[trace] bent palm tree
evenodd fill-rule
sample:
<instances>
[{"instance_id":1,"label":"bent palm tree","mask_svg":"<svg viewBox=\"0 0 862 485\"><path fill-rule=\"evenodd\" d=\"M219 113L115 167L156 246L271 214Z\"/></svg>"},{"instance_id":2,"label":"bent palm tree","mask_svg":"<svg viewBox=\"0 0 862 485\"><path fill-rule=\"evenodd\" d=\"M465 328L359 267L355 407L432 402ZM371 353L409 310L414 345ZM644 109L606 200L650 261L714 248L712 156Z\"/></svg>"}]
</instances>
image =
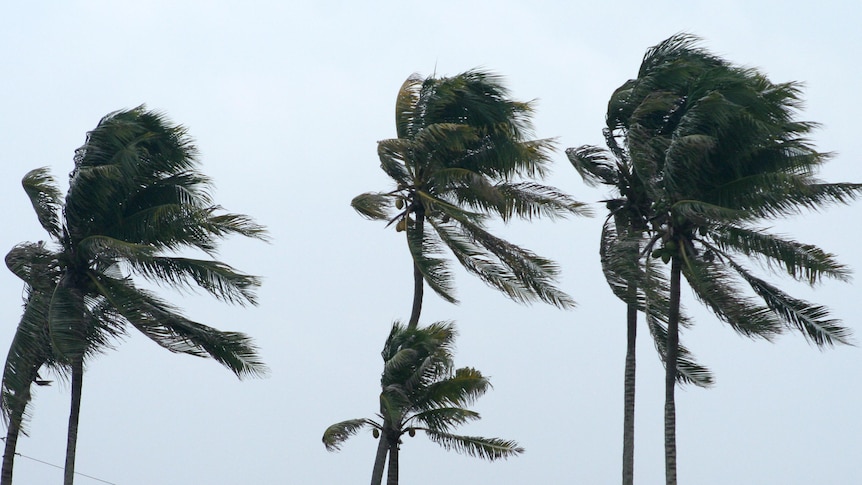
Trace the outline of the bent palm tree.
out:
<instances>
[{"instance_id":1,"label":"bent palm tree","mask_svg":"<svg viewBox=\"0 0 862 485\"><path fill-rule=\"evenodd\" d=\"M406 328L396 323L393 327L382 352L384 370L381 378L380 421L361 418L333 424L324 433L323 442L329 452L339 450L344 441L364 428L371 428L374 436L380 440L371 481L372 485L380 485L388 454L387 485L398 485L398 462L401 437L406 434L412 437L418 431L424 432L428 438L446 449L493 461L519 454L524 451L515 442L503 439L456 435L450 431L467 422L480 419L480 414L465 408L491 388L489 381L478 370L466 367L453 370L452 348L456 334L452 323L437 322L423 328Z\"/></svg>"},{"instance_id":2,"label":"bent palm tree","mask_svg":"<svg viewBox=\"0 0 862 485\"><path fill-rule=\"evenodd\" d=\"M75 154L75 164L65 202L46 169L33 170L24 178L24 185L40 223L59 247L49 250L42 244L24 244L14 247L7 257L7 266L41 297L29 299L22 322L42 326L50 341L52 353L70 374L72 395L64 483L72 484L84 364L89 357L109 346L112 339L123 335L129 325L172 352L213 358L241 377L258 375L266 371L248 337L240 333L220 331L185 318L179 310L151 292L135 287L132 275L181 288L202 288L224 302L255 305L254 289L260 284L258 278L241 273L220 261L168 255L164 253L187 248L214 254L218 240L232 234L265 239L264 229L242 214L223 214L209 194L209 180L197 170L196 150L183 127L171 125L163 116L140 107L112 113L103 118ZM19 356L28 349L23 347L11 349L4 376L4 391L17 392L19 382L5 380L10 368L17 369ZM41 267L51 268L47 273L34 270Z\"/></svg>"},{"instance_id":3,"label":"bent palm tree","mask_svg":"<svg viewBox=\"0 0 862 485\"><path fill-rule=\"evenodd\" d=\"M540 177L544 175L552 142L548 140L529 140L531 105L511 100L498 77L482 71L469 71L450 78L421 78L415 75L408 78L400 89L396 104L397 138L379 141L378 150L382 170L397 184L390 192L366 193L353 198L352 205L363 216L395 224L396 230L406 232L408 246L414 263L414 299L408 327L415 328L419 320L425 283L447 301L456 303L448 263L439 256L447 247L463 267L517 302L544 301L562 308L574 306L571 298L553 285L559 269L553 262L487 232L484 221L494 213L506 221L513 217L560 216L585 213L584 206L558 190L532 181L515 181L523 177Z\"/></svg>"},{"instance_id":4,"label":"bent palm tree","mask_svg":"<svg viewBox=\"0 0 862 485\"><path fill-rule=\"evenodd\" d=\"M736 67L696 46L697 38L683 34L668 39L647 51L637 79L624 84L610 107L608 124L623 141L635 173L651 202L650 237L643 252L670 264L670 293L667 334L665 432L667 484L676 484L675 402L674 389L678 371L677 354L681 277L685 278L698 300L741 335L769 339L788 329L796 329L818 346L848 342L850 332L823 307L790 296L748 270L740 260L743 256L787 272L793 278L814 285L824 277L846 280L849 272L829 254L814 246L769 233L756 226L760 222L836 203L847 203L860 195L862 184L824 183L813 176L828 157L816 151L805 138L816 124L793 120L799 104L799 86L794 83L774 84L758 71ZM743 289L748 285L756 298Z\"/></svg>"}]
</instances>

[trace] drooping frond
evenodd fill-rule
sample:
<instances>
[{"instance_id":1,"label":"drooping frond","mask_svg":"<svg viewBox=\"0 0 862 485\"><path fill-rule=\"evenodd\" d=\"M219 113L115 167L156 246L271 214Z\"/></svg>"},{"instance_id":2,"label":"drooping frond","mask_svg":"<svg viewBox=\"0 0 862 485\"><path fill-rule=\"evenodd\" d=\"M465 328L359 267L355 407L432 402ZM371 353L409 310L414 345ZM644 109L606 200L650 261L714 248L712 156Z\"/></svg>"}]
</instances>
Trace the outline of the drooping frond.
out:
<instances>
[{"instance_id":1,"label":"drooping frond","mask_svg":"<svg viewBox=\"0 0 862 485\"><path fill-rule=\"evenodd\" d=\"M62 231L60 221L60 215L62 207L62 198L60 190L47 167L32 170L26 174L22 181L23 187L35 211L40 224L52 237L56 241L60 240Z\"/></svg>"},{"instance_id":2,"label":"drooping frond","mask_svg":"<svg viewBox=\"0 0 862 485\"><path fill-rule=\"evenodd\" d=\"M412 181L410 176L416 176L415 167L409 167L415 170L410 172L406 165L411 159L413 144L412 140L399 138L379 141L377 150L381 169L397 184L405 186L411 185Z\"/></svg>"},{"instance_id":3,"label":"drooping frond","mask_svg":"<svg viewBox=\"0 0 862 485\"><path fill-rule=\"evenodd\" d=\"M392 197L384 193L364 193L353 198L350 205L361 215L369 219L376 220L391 220L390 208L392 203Z\"/></svg>"},{"instance_id":4,"label":"drooping frond","mask_svg":"<svg viewBox=\"0 0 862 485\"><path fill-rule=\"evenodd\" d=\"M6 254L5 261L8 269L30 287L50 293L59 280L61 273L59 254L46 248L44 243L23 243L15 246Z\"/></svg>"},{"instance_id":5,"label":"drooping frond","mask_svg":"<svg viewBox=\"0 0 862 485\"><path fill-rule=\"evenodd\" d=\"M25 303L24 310L9 349L4 367L2 385L2 394L0 394L0 409L3 419L8 420L15 413L20 414L23 424L27 416L26 410L31 397L31 386L37 379L42 366L58 367L48 333L47 319L50 296L38 291L31 291Z\"/></svg>"},{"instance_id":6,"label":"drooping frond","mask_svg":"<svg viewBox=\"0 0 862 485\"><path fill-rule=\"evenodd\" d=\"M130 280L117 280L104 276L93 276L91 280L98 290L125 320L162 347L172 352L212 358L231 370L240 378L267 375L267 368L259 359L256 347L250 338L240 332L224 332L187 319L175 308L159 299L150 292L132 286Z\"/></svg>"},{"instance_id":7,"label":"drooping frond","mask_svg":"<svg viewBox=\"0 0 862 485\"><path fill-rule=\"evenodd\" d=\"M459 302L454 296L454 287L452 283L452 275L445 259L433 256L442 253L442 247L437 239L424 231L409 225L406 230L408 246L414 263L421 273L425 282L442 298L451 303Z\"/></svg>"},{"instance_id":8,"label":"drooping frond","mask_svg":"<svg viewBox=\"0 0 862 485\"><path fill-rule=\"evenodd\" d=\"M557 300L559 306L564 308L574 305L572 299L549 284L556 275L542 274L548 269L555 273L556 269L550 262L505 241L495 238L477 226L463 223L457 226L438 223L432 219L431 223L444 244L449 247L453 255L467 271L474 274L490 286L499 290L519 303L528 303L540 298L547 302ZM477 241L473 234L478 231L482 231L480 235L487 239ZM502 259L495 252L501 253L507 259ZM473 228L474 233L467 232L467 227ZM487 245L492 245L492 251Z\"/></svg>"},{"instance_id":9,"label":"drooping frond","mask_svg":"<svg viewBox=\"0 0 862 485\"><path fill-rule=\"evenodd\" d=\"M740 265L731 260L729 262L732 266L743 279L748 282L757 295L761 297L768 307L784 321L789 327L797 329L811 342L819 346L842 344L850 344L851 329L841 325L841 320L830 318L828 309L823 306L814 304L792 297L765 281L754 276Z\"/></svg>"},{"instance_id":10,"label":"drooping frond","mask_svg":"<svg viewBox=\"0 0 862 485\"><path fill-rule=\"evenodd\" d=\"M708 368L697 363L689 350L680 343L677 349L677 382L684 384L692 384L696 386L706 388L711 387L714 383L714 377L712 373ZM647 321L651 336L663 364L666 364L667 348L667 331L666 320L655 318L653 314L647 314Z\"/></svg>"},{"instance_id":11,"label":"drooping frond","mask_svg":"<svg viewBox=\"0 0 862 485\"><path fill-rule=\"evenodd\" d=\"M349 438L357 433L364 428L369 427L380 428L380 425L371 420L360 418L339 422L328 427L324 432L322 440L327 451L340 451L342 444Z\"/></svg>"},{"instance_id":12,"label":"drooping frond","mask_svg":"<svg viewBox=\"0 0 862 485\"><path fill-rule=\"evenodd\" d=\"M528 303L537 299L561 308L573 308L575 304L571 297L554 286L560 268L552 261L541 257L529 251L494 236L478 225L470 224L461 224L464 234L495 257L504 271L481 274L475 273L486 282L506 293L513 300L524 303Z\"/></svg>"},{"instance_id":13,"label":"drooping frond","mask_svg":"<svg viewBox=\"0 0 862 485\"><path fill-rule=\"evenodd\" d=\"M702 261L695 258L689 258L683 266L682 271L697 298L703 303L721 320L727 323L736 331L748 337L758 337L770 340L776 335L781 333L781 324L771 311L752 298L745 295L738 287L732 276L721 266L715 262Z\"/></svg>"},{"instance_id":14,"label":"drooping frond","mask_svg":"<svg viewBox=\"0 0 862 485\"><path fill-rule=\"evenodd\" d=\"M619 182L619 168L612 158L609 151L599 147L588 145L584 145L576 148L568 148L565 152L570 162L582 178L585 183L590 186L595 187L601 184L604 185L616 186Z\"/></svg>"}]
</instances>

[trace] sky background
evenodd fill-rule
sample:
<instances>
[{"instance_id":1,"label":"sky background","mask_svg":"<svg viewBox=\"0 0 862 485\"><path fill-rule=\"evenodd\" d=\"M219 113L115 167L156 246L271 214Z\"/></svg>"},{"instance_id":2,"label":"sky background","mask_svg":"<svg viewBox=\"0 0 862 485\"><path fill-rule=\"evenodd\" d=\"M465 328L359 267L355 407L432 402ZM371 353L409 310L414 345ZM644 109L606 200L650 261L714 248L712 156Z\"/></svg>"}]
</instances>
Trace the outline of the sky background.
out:
<instances>
[{"instance_id":1,"label":"sky background","mask_svg":"<svg viewBox=\"0 0 862 485\"><path fill-rule=\"evenodd\" d=\"M376 413L382 362L379 353L393 321L409 317L412 269L403 236L357 215L348 204L359 193L391 188L376 156L376 141L395 136L394 103L399 86L411 73L453 75L478 66L502 74L515 99L536 100L535 137L558 139L552 174L545 182L593 204L608 193L584 186L562 152L566 147L600 143L607 100L615 88L636 74L645 49L682 30L699 35L709 49L738 64L760 68L775 82L804 81L806 106L798 118L822 123L813 140L819 149L836 153L820 175L831 182L862 181L862 146L858 134L862 4L849 1L529 2L167 1L100 1L5 3L0 12L0 199L3 209L0 251L21 242L46 239L19 184L26 171L47 165L65 189L74 151L104 114L144 103L186 126L201 151L202 170L216 181L215 200L231 211L251 215L271 230L272 244L234 238L224 244L219 259L264 279L258 308L229 307L205 295L162 292L196 321L253 335L271 371L269 378L241 381L213 361L172 354L134 333L88 365L84 386L76 471L116 484L367 484L377 444L368 432L350 439L339 454L326 452L320 440L328 424ZM516 439L526 454L494 464L446 452L420 435L405 439L401 455L401 483L618 484L621 464L625 309L604 283L597 250L602 217L495 225L501 236L557 261L564 271L559 285L580 303L573 311L518 305L462 271L457 272L458 307L428 293L422 321L455 320L459 330L455 365L476 367L491 377L495 389L476 403L483 420L460 429L463 433ZM745 340L702 309L684 286L683 301L696 323L681 338L717 378L713 389L684 388L676 393L680 484L862 484L859 454L862 431L862 350L851 346L819 351L794 332L771 342ZM640 485L663 482L663 369L644 326L638 344L635 479ZM862 270L859 203L776 223L771 230L820 246L857 271ZM58 465L63 463L70 386L61 383L36 391L29 436L18 441L20 454ZM860 283L828 282L812 290L778 275L771 278L791 294L825 304L860 336ZM0 346L4 353L20 316L23 284L6 270L0 273ZM15 465L16 484L61 483L62 471L20 456ZM78 485L101 483L78 476Z\"/></svg>"}]
</instances>

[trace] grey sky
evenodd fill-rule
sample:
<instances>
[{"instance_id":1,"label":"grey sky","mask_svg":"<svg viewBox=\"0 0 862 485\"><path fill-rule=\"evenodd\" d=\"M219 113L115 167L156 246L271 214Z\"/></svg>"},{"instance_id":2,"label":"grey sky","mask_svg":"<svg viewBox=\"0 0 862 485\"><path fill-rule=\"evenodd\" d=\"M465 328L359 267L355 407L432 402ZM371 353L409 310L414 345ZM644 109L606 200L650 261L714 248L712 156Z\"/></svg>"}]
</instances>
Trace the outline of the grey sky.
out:
<instances>
[{"instance_id":1,"label":"grey sky","mask_svg":"<svg viewBox=\"0 0 862 485\"><path fill-rule=\"evenodd\" d=\"M854 2L695 1L535 2L348 2L110 1L39 2L0 7L0 193L5 211L0 243L3 254L17 242L45 239L18 181L30 169L47 165L65 186L74 150L105 113L145 103L187 127L201 150L202 169L216 181L216 200L230 210L249 214L271 229L273 244L231 238L224 246L220 259L265 279L258 308L231 308L203 295L163 294L197 321L252 334L272 371L269 379L240 381L215 362L170 354L136 333L91 363L85 376L76 470L118 484L351 484L368 482L376 443L368 433L352 438L337 455L326 452L319 439L329 423L375 414L381 365L380 349L393 320L408 318L411 286L410 261L401 235L359 217L348 205L354 194L389 187L376 158L376 141L394 136L394 101L399 86L410 73L451 75L479 66L503 75L515 99L537 99L536 136L559 137L554 172L547 182L591 203L606 193L583 186L561 149L586 143L600 144L605 104L613 89L635 75L645 49L680 30L700 35L711 50L735 62L760 68L774 81L805 81L806 108L799 118L824 124L814 140L820 149L837 153L821 175L831 181L862 181L862 150L858 135L862 8ZM495 389L476 404L484 419L462 432L516 439L527 453L508 462L488 463L444 451L420 436L405 440L401 456L402 483L615 484L620 478L624 310L608 290L599 268L597 248L601 218L501 226L503 236L558 261L563 269L562 287L580 303L576 310L564 312L545 305L519 306L460 271L456 279L459 307L428 295L423 321L455 320L460 331L455 364L473 366L491 376ZM685 388L677 396L680 483L696 484L841 484L862 482L859 442L862 431L862 353L852 346L819 352L794 333L770 343L745 341L700 308L686 289L682 298L697 322L682 340L718 377L714 389ZM635 473L638 484L659 484L663 476L663 370L645 330L639 342ZM859 239L860 204L797 217L772 229L824 247L858 272L862 267ZM19 453L61 465L68 417L68 385L40 388L34 402L30 437L19 440ZM776 275L780 287L828 306L859 334L860 293L858 284L827 283L813 291ZM0 344L4 356L20 314L22 283L4 269L0 274ZM21 457L16 461L16 484L60 483L62 472Z\"/></svg>"}]
</instances>

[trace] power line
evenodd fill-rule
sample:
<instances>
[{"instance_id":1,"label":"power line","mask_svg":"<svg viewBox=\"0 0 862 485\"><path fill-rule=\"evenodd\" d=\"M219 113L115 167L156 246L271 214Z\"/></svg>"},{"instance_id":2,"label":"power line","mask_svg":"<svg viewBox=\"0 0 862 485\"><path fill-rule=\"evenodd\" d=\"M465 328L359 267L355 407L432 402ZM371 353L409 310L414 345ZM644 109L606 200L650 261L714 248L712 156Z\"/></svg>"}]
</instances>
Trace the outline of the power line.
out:
<instances>
[{"instance_id":1,"label":"power line","mask_svg":"<svg viewBox=\"0 0 862 485\"><path fill-rule=\"evenodd\" d=\"M47 462L16 452L15 454L22 457L56 468L63 470L64 468L60 466ZM79 475L94 480L110 485L118 485L118 484L97 478L80 472L74 472L75 475Z\"/></svg>"},{"instance_id":2,"label":"power line","mask_svg":"<svg viewBox=\"0 0 862 485\"><path fill-rule=\"evenodd\" d=\"M51 463L16 452L15 455L46 465L62 470L65 468ZM77 471L73 474L78 475L110 485L118 485L118 484L104 480L103 480ZM0 441L5 441L6 438L0 437Z\"/></svg>"}]
</instances>

